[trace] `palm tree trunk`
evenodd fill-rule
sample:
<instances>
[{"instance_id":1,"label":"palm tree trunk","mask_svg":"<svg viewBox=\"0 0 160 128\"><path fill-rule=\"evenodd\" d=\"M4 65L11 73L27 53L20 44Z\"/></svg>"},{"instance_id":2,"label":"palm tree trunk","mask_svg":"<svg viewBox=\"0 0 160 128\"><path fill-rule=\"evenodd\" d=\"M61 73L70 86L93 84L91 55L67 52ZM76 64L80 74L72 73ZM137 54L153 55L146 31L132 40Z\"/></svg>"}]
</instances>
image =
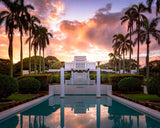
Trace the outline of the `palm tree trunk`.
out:
<instances>
[{"instance_id":1,"label":"palm tree trunk","mask_svg":"<svg viewBox=\"0 0 160 128\"><path fill-rule=\"evenodd\" d=\"M137 56L137 73L139 76L139 46L140 48L139 44L140 46L139 41L139 32L140 28L138 24L138 43Z\"/></svg>"},{"instance_id":2,"label":"palm tree trunk","mask_svg":"<svg viewBox=\"0 0 160 128\"><path fill-rule=\"evenodd\" d=\"M125 56L123 51L123 75L125 72Z\"/></svg>"},{"instance_id":3,"label":"palm tree trunk","mask_svg":"<svg viewBox=\"0 0 160 128\"><path fill-rule=\"evenodd\" d=\"M45 70L45 65L44 52L44 47L43 50L43 74Z\"/></svg>"},{"instance_id":4,"label":"palm tree trunk","mask_svg":"<svg viewBox=\"0 0 160 128\"><path fill-rule=\"evenodd\" d=\"M13 77L13 34L8 34L9 42L9 47L8 51L10 60L10 76Z\"/></svg>"},{"instance_id":5,"label":"palm tree trunk","mask_svg":"<svg viewBox=\"0 0 160 128\"><path fill-rule=\"evenodd\" d=\"M146 63L146 71L147 83L149 80L149 43L147 43L147 50Z\"/></svg>"},{"instance_id":6,"label":"palm tree trunk","mask_svg":"<svg viewBox=\"0 0 160 128\"><path fill-rule=\"evenodd\" d=\"M129 62L129 71L131 75L131 56L132 51L131 47L132 49L131 45L132 46L131 42L130 43L130 49ZM132 34L131 29L130 27L130 29L130 41L132 40L131 32Z\"/></svg>"},{"instance_id":7,"label":"palm tree trunk","mask_svg":"<svg viewBox=\"0 0 160 128\"><path fill-rule=\"evenodd\" d=\"M121 61L119 59L119 73L120 75L121 65Z\"/></svg>"},{"instance_id":8,"label":"palm tree trunk","mask_svg":"<svg viewBox=\"0 0 160 128\"><path fill-rule=\"evenodd\" d=\"M29 40L29 74L31 74L31 40ZM29 32L29 36L31 37L31 29Z\"/></svg>"},{"instance_id":9,"label":"palm tree trunk","mask_svg":"<svg viewBox=\"0 0 160 128\"><path fill-rule=\"evenodd\" d=\"M22 33L21 31L20 39L21 47L20 51L20 55L21 67L21 75L23 75L23 48L22 37Z\"/></svg>"},{"instance_id":10,"label":"palm tree trunk","mask_svg":"<svg viewBox=\"0 0 160 128\"><path fill-rule=\"evenodd\" d=\"M39 57L40 55L39 60L39 73L41 73L41 47L39 50Z\"/></svg>"},{"instance_id":11,"label":"palm tree trunk","mask_svg":"<svg viewBox=\"0 0 160 128\"><path fill-rule=\"evenodd\" d=\"M115 61L115 72L117 72L117 63Z\"/></svg>"},{"instance_id":12,"label":"palm tree trunk","mask_svg":"<svg viewBox=\"0 0 160 128\"><path fill-rule=\"evenodd\" d=\"M37 67L36 60L37 62L36 57L36 49L34 52L35 55L34 60L34 73L36 74Z\"/></svg>"}]
</instances>

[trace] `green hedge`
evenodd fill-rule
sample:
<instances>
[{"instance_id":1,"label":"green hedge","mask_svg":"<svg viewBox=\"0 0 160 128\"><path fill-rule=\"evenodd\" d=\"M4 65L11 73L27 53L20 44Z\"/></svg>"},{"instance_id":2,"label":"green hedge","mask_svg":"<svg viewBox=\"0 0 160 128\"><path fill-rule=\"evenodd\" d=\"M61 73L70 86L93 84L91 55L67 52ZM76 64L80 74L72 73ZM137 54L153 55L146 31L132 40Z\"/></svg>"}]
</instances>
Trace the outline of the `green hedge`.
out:
<instances>
[{"instance_id":1,"label":"green hedge","mask_svg":"<svg viewBox=\"0 0 160 128\"><path fill-rule=\"evenodd\" d=\"M60 83L60 73L55 73L51 75L51 81L49 82L54 83Z\"/></svg>"},{"instance_id":2,"label":"green hedge","mask_svg":"<svg viewBox=\"0 0 160 128\"><path fill-rule=\"evenodd\" d=\"M53 73L51 76L51 81L49 82L54 83L60 83L60 73ZM71 76L71 74L69 73L65 73L65 80L70 80Z\"/></svg>"},{"instance_id":3,"label":"green hedge","mask_svg":"<svg viewBox=\"0 0 160 128\"><path fill-rule=\"evenodd\" d=\"M125 74L115 74L110 76L109 77L109 84L113 85L112 86L113 91L115 91L119 90L118 85L119 81L122 79L130 77L136 78L140 80L141 80L141 85L143 83L144 77L143 75L139 75Z\"/></svg>"},{"instance_id":4,"label":"green hedge","mask_svg":"<svg viewBox=\"0 0 160 128\"><path fill-rule=\"evenodd\" d=\"M147 90L149 94L154 94L160 96L160 78L154 79L156 78L151 78L147 84Z\"/></svg>"},{"instance_id":5,"label":"green hedge","mask_svg":"<svg viewBox=\"0 0 160 128\"><path fill-rule=\"evenodd\" d=\"M14 78L7 75L1 75L0 73L0 100L2 98L6 98L12 94L13 93L17 92L18 90L18 84L16 80Z\"/></svg>"},{"instance_id":6,"label":"green hedge","mask_svg":"<svg viewBox=\"0 0 160 128\"><path fill-rule=\"evenodd\" d=\"M34 93L38 92L41 86L40 81L38 81L38 80L34 78L26 77L27 78L23 78L19 80L18 81L19 87L19 91L22 93Z\"/></svg>"},{"instance_id":7,"label":"green hedge","mask_svg":"<svg viewBox=\"0 0 160 128\"><path fill-rule=\"evenodd\" d=\"M121 79L118 84L118 86L121 91L142 91L141 82L141 80L136 78L130 77L126 77L128 78Z\"/></svg>"},{"instance_id":8,"label":"green hedge","mask_svg":"<svg viewBox=\"0 0 160 128\"><path fill-rule=\"evenodd\" d=\"M17 80L21 80L20 79L29 77L37 79L39 82L40 80L41 86L40 90L43 91L47 91L49 87L49 84L51 80L51 74L33 74L29 75L26 75L18 77L17 76Z\"/></svg>"}]
</instances>

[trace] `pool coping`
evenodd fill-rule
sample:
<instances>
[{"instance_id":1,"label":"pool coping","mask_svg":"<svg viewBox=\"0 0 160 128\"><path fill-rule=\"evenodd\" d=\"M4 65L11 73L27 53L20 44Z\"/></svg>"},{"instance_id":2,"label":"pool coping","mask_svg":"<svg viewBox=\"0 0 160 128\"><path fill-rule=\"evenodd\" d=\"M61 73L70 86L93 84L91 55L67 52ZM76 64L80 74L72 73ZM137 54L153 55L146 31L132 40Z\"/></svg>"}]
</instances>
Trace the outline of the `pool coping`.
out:
<instances>
[{"instance_id":1,"label":"pool coping","mask_svg":"<svg viewBox=\"0 0 160 128\"><path fill-rule=\"evenodd\" d=\"M41 97L37 99L35 99L31 101L25 103L14 107L1 112L0 113L0 123L14 116L19 112L20 112L30 109L30 108L35 106L35 105L39 104L44 101L52 95L47 95L42 97Z\"/></svg>"},{"instance_id":2,"label":"pool coping","mask_svg":"<svg viewBox=\"0 0 160 128\"><path fill-rule=\"evenodd\" d=\"M155 110L142 105L136 103L123 98L113 95L107 95L109 96L115 100L128 106L129 107L133 108L145 113L146 114L150 115L156 118L160 119L160 112Z\"/></svg>"}]
</instances>

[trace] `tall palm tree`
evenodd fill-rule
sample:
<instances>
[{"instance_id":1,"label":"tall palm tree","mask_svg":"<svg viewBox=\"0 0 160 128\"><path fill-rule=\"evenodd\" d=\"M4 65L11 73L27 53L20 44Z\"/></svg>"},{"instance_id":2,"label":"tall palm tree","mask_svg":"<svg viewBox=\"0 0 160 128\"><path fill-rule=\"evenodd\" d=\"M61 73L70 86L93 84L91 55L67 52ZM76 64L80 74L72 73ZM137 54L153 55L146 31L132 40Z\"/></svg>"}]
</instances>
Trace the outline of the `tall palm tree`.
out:
<instances>
[{"instance_id":1,"label":"tall palm tree","mask_svg":"<svg viewBox=\"0 0 160 128\"><path fill-rule=\"evenodd\" d=\"M118 48L118 50L123 56L123 73L125 73L125 52L127 55L127 51L130 50L130 42L132 41L128 40L128 38L129 34L126 34L125 36L122 34L118 34L117 37L118 39L116 43L114 43L112 47L113 47L113 48L115 52Z\"/></svg>"},{"instance_id":2,"label":"tall palm tree","mask_svg":"<svg viewBox=\"0 0 160 128\"><path fill-rule=\"evenodd\" d=\"M31 74L31 42L33 34L36 28L36 26L37 28L39 23L40 25L40 20L35 16L31 16L31 18L29 24L29 37L26 41L26 43L29 43L29 74Z\"/></svg>"},{"instance_id":3,"label":"tall palm tree","mask_svg":"<svg viewBox=\"0 0 160 128\"><path fill-rule=\"evenodd\" d=\"M17 27L17 23L15 22L16 18L16 14L18 6L18 5L17 1L12 2L11 0L1 0L0 2L2 2L5 6L7 9L7 10L0 12L0 25L4 24L2 23L5 22L5 26L6 32L8 35L9 42L9 46L8 50L10 61L10 74L12 78L13 76L13 39L14 29L18 28Z\"/></svg>"},{"instance_id":4,"label":"tall palm tree","mask_svg":"<svg viewBox=\"0 0 160 128\"><path fill-rule=\"evenodd\" d=\"M114 52L116 52L117 53L119 62L118 61L119 69L119 73L120 75L121 65L121 60L120 49L118 48L116 48ZM113 38L112 43L117 43L118 41L118 34L114 34L116 35L113 35Z\"/></svg>"},{"instance_id":5,"label":"tall palm tree","mask_svg":"<svg viewBox=\"0 0 160 128\"><path fill-rule=\"evenodd\" d=\"M137 43L137 74L139 74L139 56L140 42L140 33L141 23L140 25L141 21L142 21L147 18L146 17L143 13L147 10L146 9L145 4L144 6L141 2L139 5L134 5L128 10L131 11L133 17L135 22L136 22L137 37L137 41L134 43Z\"/></svg>"},{"instance_id":6,"label":"tall palm tree","mask_svg":"<svg viewBox=\"0 0 160 128\"><path fill-rule=\"evenodd\" d=\"M148 10L151 14L152 11L151 6L155 0L147 0L147 2L146 2L148 6ZM159 12L160 14L160 0L156 0L156 16L157 16Z\"/></svg>"},{"instance_id":7,"label":"tall palm tree","mask_svg":"<svg viewBox=\"0 0 160 128\"><path fill-rule=\"evenodd\" d=\"M39 42L39 47L42 48L43 54L43 72L44 74L45 66L44 54L44 50L47 46L48 44L49 46L49 37L53 37L53 35L52 34L48 32L47 28L40 26L39 30L40 32L40 33L39 37L38 37L40 41Z\"/></svg>"},{"instance_id":8,"label":"tall palm tree","mask_svg":"<svg viewBox=\"0 0 160 128\"><path fill-rule=\"evenodd\" d=\"M108 56L109 56L111 61L113 62L115 70L116 73L117 71L117 63L118 59L117 52L113 52L115 53L109 53Z\"/></svg>"},{"instance_id":9,"label":"tall palm tree","mask_svg":"<svg viewBox=\"0 0 160 128\"><path fill-rule=\"evenodd\" d=\"M129 70L131 75L131 61L132 47L133 46L132 39L133 26L134 20L133 14L131 10L132 9L128 9L125 13L125 17L124 15L121 19L121 24L122 24L127 21L128 21L128 29L130 37L130 42L131 40L130 47L129 61Z\"/></svg>"},{"instance_id":10,"label":"tall palm tree","mask_svg":"<svg viewBox=\"0 0 160 128\"><path fill-rule=\"evenodd\" d=\"M34 52L34 72L36 75L37 71L37 54L36 56L38 49L38 41L34 39L33 40L31 44L31 48L33 48Z\"/></svg>"},{"instance_id":11,"label":"tall palm tree","mask_svg":"<svg viewBox=\"0 0 160 128\"><path fill-rule=\"evenodd\" d=\"M16 17L17 21L20 34L20 48L21 46L20 50L20 54L21 70L21 75L23 75L23 44L22 39L23 35L23 31L25 31L25 34L28 30L29 25L30 19L31 21L30 15L28 11L28 9L32 9L33 11L34 7L30 5L24 5L24 0L19 0L19 8L17 9L17 13Z\"/></svg>"},{"instance_id":12,"label":"tall palm tree","mask_svg":"<svg viewBox=\"0 0 160 128\"><path fill-rule=\"evenodd\" d=\"M151 36L157 40L158 40L158 44L160 44L160 31L156 29L156 28L158 24L158 22L160 18L156 18L154 19L150 22L149 23L148 19L145 19L142 23L142 30L141 28L140 33L141 39L145 41L147 46L147 50L146 63L146 71L147 83L149 79L149 46L151 42L150 39Z\"/></svg>"}]
</instances>

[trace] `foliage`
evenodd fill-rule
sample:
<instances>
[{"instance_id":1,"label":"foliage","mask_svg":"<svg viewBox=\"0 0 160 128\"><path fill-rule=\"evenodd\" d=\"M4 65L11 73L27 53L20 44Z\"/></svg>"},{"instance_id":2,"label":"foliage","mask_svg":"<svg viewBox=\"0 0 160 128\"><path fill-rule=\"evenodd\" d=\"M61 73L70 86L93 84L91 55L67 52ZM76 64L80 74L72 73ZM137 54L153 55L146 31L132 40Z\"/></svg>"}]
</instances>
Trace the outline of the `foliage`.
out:
<instances>
[{"instance_id":1,"label":"foliage","mask_svg":"<svg viewBox=\"0 0 160 128\"><path fill-rule=\"evenodd\" d=\"M2 98L6 98L11 95L11 94L16 92L17 90L18 92L18 86L17 81L13 78L9 76L5 75L1 75L0 73L0 100Z\"/></svg>"},{"instance_id":2,"label":"foliage","mask_svg":"<svg viewBox=\"0 0 160 128\"><path fill-rule=\"evenodd\" d=\"M9 70L10 72L10 61L5 59L0 59L0 74L9 75L10 74Z\"/></svg>"},{"instance_id":3,"label":"foliage","mask_svg":"<svg viewBox=\"0 0 160 128\"><path fill-rule=\"evenodd\" d=\"M45 66L49 68L50 68L52 64L58 61L60 61L54 56L47 56L45 59Z\"/></svg>"},{"instance_id":4,"label":"foliage","mask_svg":"<svg viewBox=\"0 0 160 128\"><path fill-rule=\"evenodd\" d=\"M26 75L18 77L17 76L17 80L21 80L20 79L29 77L37 79L39 82L40 80L41 86L40 90L43 91L47 91L49 87L49 83L51 80L51 75L49 74L32 74L30 75Z\"/></svg>"},{"instance_id":5,"label":"foliage","mask_svg":"<svg viewBox=\"0 0 160 128\"><path fill-rule=\"evenodd\" d=\"M56 62L51 65L51 69L60 69L61 67L61 63L62 62L58 61Z\"/></svg>"},{"instance_id":6,"label":"foliage","mask_svg":"<svg viewBox=\"0 0 160 128\"><path fill-rule=\"evenodd\" d=\"M149 75L153 77L157 77L156 78L160 77L160 60L156 60L149 62L149 66L150 74ZM140 73L141 75L145 75L146 73L146 66L140 69Z\"/></svg>"},{"instance_id":7,"label":"foliage","mask_svg":"<svg viewBox=\"0 0 160 128\"><path fill-rule=\"evenodd\" d=\"M8 99L16 101L21 101L31 98L35 96L35 94L26 94L28 95L22 94L13 94L6 99Z\"/></svg>"},{"instance_id":8,"label":"foliage","mask_svg":"<svg viewBox=\"0 0 160 128\"><path fill-rule=\"evenodd\" d=\"M157 78L158 79L153 78L152 79L151 78L147 84L147 90L149 94L154 94L160 96L160 77L159 79Z\"/></svg>"},{"instance_id":9,"label":"foliage","mask_svg":"<svg viewBox=\"0 0 160 128\"><path fill-rule=\"evenodd\" d=\"M70 80L71 76L71 73L65 73L65 80Z\"/></svg>"},{"instance_id":10,"label":"foliage","mask_svg":"<svg viewBox=\"0 0 160 128\"><path fill-rule=\"evenodd\" d=\"M51 76L51 83L60 83L60 73L53 73Z\"/></svg>"},{"instance_id":11,"label":"foliage","mask_svg":"<svg viewBox=\"0 0 160 128\"><path fill-rule=\"evenodd\" d=\"M141 94L134 94L132 95L125 95L125 97L129 97L129 98L133 99L144 102L151 100L160 100L160 97L159 97L155 95Z\"/></svg>"},{"instance_id":12,"label":"foliage","mask_svg":"<svg viewBox=\"0 0 160 128\"><path fill-rule=\"evenodd\" d=\"M19 80L18 79L19 87L19 91L23 93L37 93L35 92L39 91L40 87L41 87L41 83L37 80L35 78L31 78L30 77L26 78L23 78Z\"/></svg>"},{"instance_id":13,"label":"foliage","mask_svg":"<svg viewBox=\"0 0 160 128\"><path fill-rule=\"evenodd\" d=\"M113 91L119 90L118 85L118 84L120 80L125 78L130 77L139 78L137 79L141 80L141 85L143 83L144 77L143 75L139 75L125 74L115 74L111 76L109 76L109 82L112 86Z\"/></svg>"},{"instance_id":14,"label":"foliage","mask_svg":"<svg viewBox=\"0 0 160 128\"><path fill-rule=\"evenodd\" d=\"M92 72L90 72L90 79L92 80L96 80L96 73Z\"/></svg>"},{"instance_id":15,"label":"foliage","mask_svg":"<svg viewBox=\"0 0 160 128\"><path fill-rule=\"evenodd\" d=\"M131 77L127 77L127 78L122 79L118 82L118 86L120 90L125 91L141 91L141 80L140 80L136 78Z\"/></svg>"}]
</instances>

